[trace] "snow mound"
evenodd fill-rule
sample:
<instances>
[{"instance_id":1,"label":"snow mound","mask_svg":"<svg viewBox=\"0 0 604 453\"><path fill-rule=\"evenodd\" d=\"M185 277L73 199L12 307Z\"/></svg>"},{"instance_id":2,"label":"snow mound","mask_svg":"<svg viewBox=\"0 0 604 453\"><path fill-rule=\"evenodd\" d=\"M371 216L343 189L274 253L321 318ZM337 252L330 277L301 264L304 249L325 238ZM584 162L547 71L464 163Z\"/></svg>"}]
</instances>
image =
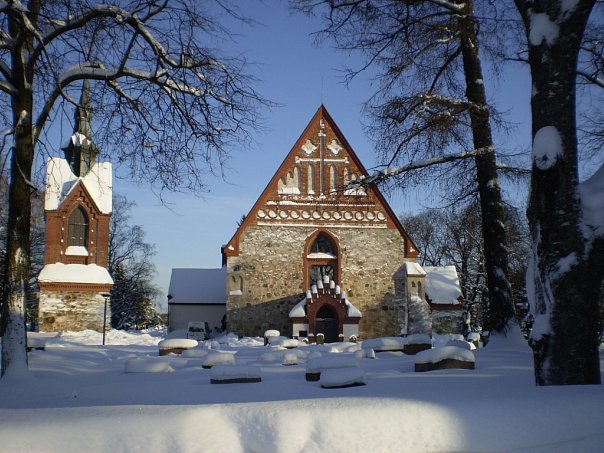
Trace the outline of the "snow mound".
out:
<instances>
[{"instance_id":1,"label":"snow mound","mask_svg":"<svg viewBox=\"0 0 604 453\"><path fill-rule=\"evenodd\" d=\"M155 373L170 372L174 369L170 366L170 362L162 359L150 358L133 358L126 361L125 366L125 373Z\"/></svg>"},{"instance_id":2,"label":"snow mound","mask_svg":"<svg viewBox=\"0 0 604 453\"><path fill-rule=\"evenodd\" d=\"M398 351L404 349L405 339L401 337L383 337L381 338L369 339L362 342L361 347L364 349L372 349L375 351Z\"/></svg>"},{"instance_id":3,"label":"snow mound","mask_svg":"<svg viewBox=\"0 0 604 453\"><path fill-rule=\"evenodd\" d=\"M341 368L358 367L358 360L353 356L339 356L329 355L331 356L317 357L319 358L309 359L307 362L306 373L316 373L326 369Z\"/></svg>"},{"instance_id":4,"label":"snow mound","mask_svg":"<svg viewBox=\"0 0 604 453\"><path fill-rule=\"evenodd\" d=\"M182 352L181 356L184 358L203 358L208 355L208 350L199 348L192 348L186 350Z\"/></svg>"},{"instance_id":5,"label":"snow mound","mask_svg":"<svg viewBox=\"0 0 604 453\"><path fill-rule=\"evenodd\" d=\"M232 365L218 365L213 367L210 373L211 379L215 380L238 379L261 378L261 376L259 368L254 366Z\"/></svg>"},{"instance_id":6,"label":"snow mound","mask_svg":"<svg viewBox=\"0 0 604 453\"><path fill-rule=\"evenodd\" d=\"M283 337L273 337L269 338L269 344L272 345L277 345L286 348L294 348L299 346L299 341L296 339L287 338Z\"/></svg>"},{"instance_id":7,"label":"snow mound","mask_svg":"<svg viewBox=\"0 0 604 453\"><path fill-rule=\"evenodd\" d=\"M234 354L219 352L211 352L202 359L202 366L205 368L210 368L217 365L235 365L235 358Z\"/></svg>"},{"instance_id":8,"label":"snow mound","mask_svg":"<svg viewBox=\"0 0 604 453\"><path fill-rule=\"evenodd\" d=\"M299 363L299 359L298 354L294 351L287 351L283 356L282 361L282 365L296 365Z\"/></svg>"},{"instance_id":9,"label":"snow mound","mask_svg":"<svg viewBox=\"0 0 604 453\"><path fill-rule=\"evenodd\" d=\"M476 349L475 345L469 342L460 340L449 340L446 344L446 346L453 346L465 349L470 350Z\"/></svg>"}]
</instances>

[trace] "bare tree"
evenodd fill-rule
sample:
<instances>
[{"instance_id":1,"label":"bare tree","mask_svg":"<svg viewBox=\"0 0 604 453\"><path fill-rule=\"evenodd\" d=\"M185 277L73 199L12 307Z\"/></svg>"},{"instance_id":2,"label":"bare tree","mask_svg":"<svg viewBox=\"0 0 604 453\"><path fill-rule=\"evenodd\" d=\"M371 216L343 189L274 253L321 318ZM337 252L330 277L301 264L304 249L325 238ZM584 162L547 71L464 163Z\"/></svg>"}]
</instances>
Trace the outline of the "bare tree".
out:
<instances>
[{"instance_id":1,"label":"bare tree","mask_svg":"<svg viewBox=\"0 0 604 453\"><path fill-rule=\"evenodd\" d=\"M488 289L486 284L485 259L482 235L480 206L476 201L460 207L450 207L443 209L429 209L412 216L401 217L401 221L407 232L413 237L416 244L422 251L420 258L422 264L433 266L455 265L460 279L460 283L465 302L474 307L473 312L478 312L480 321L483 326L488 298ZM510 260L510 281L515 300L519 302L526 299L524 277L526 270L526 262L530 253L530 246L528 242L528 227L517 210L508 206L505 210L505 226L510 238L508 249Z\"/></svg>"},{"instance_id":2,"label":"bare tree","mask_svg":"<svg viewBox=\"0 0 604 453\"><path fill-rule=\"evenodd\" d=\"M604 229L590 213L581 192L578 175L578 157L576 111L576 90L578 59L583 44L584 32L596 4L596 0L579 0L572 2L561 2L557 0L514 1L524 20L533 88L531 101L533 142L531 187L528 212L532 242L532 254L527 277L527 292L535 322L529 339L534 352L536 381L538 385L587 384L600 383L599 335L600 328L599 305L601 286L604 275ZM589 195L592 199L604 197L603 188L592 187Z\"/></svg>"},{"instance_id":3,"label":"bare tree","mask_svg":"<svg viewBox=\"0 0 604 453\"><path fill-rule=\"evenodd\" d=\"M487 11L478 11L471 0L370 1L366 0L293 0L294 8L307 13L323 11L326 24L322 35L333 39L339 48L348 52L361 51L366 57L366 65L348 72L350 78L372 66L377 72L378 89L368 103L367 109L374 119L373 129L382 159L388 168L397 163L407 163L404 179L410 181L409 171L429 168L430 177L446 185L454 200L462 200L477 193L483 215L481 222L489 296L487 325L493 333L505 335L514 322L514 306L508 277L508 262L501 193L498 181L496 155L491 129L492 111L487 102L479 46L479 37L489 36L489 43L497 40L498 34L493 31L497 21L481 23L479 32L479 17L486 15L497 18L498 12L494 2L480 2ZM380 174L380 178L401 181L401 169Z\"/></svg>"},{"instance_id":4,"label":"bare tree","mask_svg":"<svg viewBox=\"0 0 604 453\"><path fill-rule=\"evenodd\" d=\"M263 101L250 86L250 79L244 74L245 60L223 56L212 47L230 35L219 23L220 14L238 18L237 11L227 6L225 1L199 2L192 0L117 0L112 4L91 0L30 0L26 2L8 0L0 4L0 114L8 126L12 141L6 264L2 301L2 372L26 370L24 318L24 294L30 268L29 239L31 212L30 194L36 188L31 181L34 156L48 146L47 131L67 108L76 105L83 80L90 80L92 105L99 126L95 141L115 162L129 165L133 175L149 181L159 189L204 190L206 171L219 170L232 143L240 144L257 121L256 109Z\"/></svg>"},{"instance_id":5,"label":"bare tree","mask_svg":"<svg viewBox=\"0 0 604 453\"><path fill-rule=\"evenodd\" d=\"M122 329L145 327L158 324L159 318L154 308L154 301L158 299L159 289L152 283L157 271L151 259L155 254L154 246L145 241L145 231L141 225L131 225L131 211L135 204L122 195L113 195L113 208L110 226L109 239L108 270L114 281L114 286L111 292L111 323L113 328Z\"/></svg>"}]
</instances>

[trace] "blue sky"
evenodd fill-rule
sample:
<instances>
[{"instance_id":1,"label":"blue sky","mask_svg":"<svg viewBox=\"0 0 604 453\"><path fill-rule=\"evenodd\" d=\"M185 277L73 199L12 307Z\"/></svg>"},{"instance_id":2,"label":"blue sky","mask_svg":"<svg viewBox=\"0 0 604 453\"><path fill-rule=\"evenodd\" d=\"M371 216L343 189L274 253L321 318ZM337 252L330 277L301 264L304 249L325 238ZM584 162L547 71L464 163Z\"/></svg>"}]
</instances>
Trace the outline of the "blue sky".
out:
<instances>
[{"instance_id":1,"label":"blue sky","mask_svg":"<svg viewBox=\"0 0 604 453\"><path fill-rule=\"evenodd\" d=\"M357 56L344 54L331 48L329 42L317 47L311 34L322 26L318 20L289 13L286 1L247 1L242 6L243 13L260 23L252 27L238 25L235 49L256 65L251 70L260 81L256 86L259 92L280 106L262 111L265 131L254 133L255 144L250 149L234 149L225 171L225 180L212 176L206 180L211 192L201 198L186 194L167 194L164 198L165 205L145 186L136 187L123 179L114 180L114 191L125 195L138 204L133 213L133 223L144 226L148 241L156 245L157 283L166 296L171 269L177 267L219 267L221 263L220 247L230 239L242 215L248 212L321 103L325 106L367 169L373 167L376 161L372 143L368 139L363 128L362 104L373 92L369 74L363 75L347 87L343 82L341 71L344 65L353 65ZM487 82L487 89L506 95L497 97L499 106L520 122L520 133L503 139L507 147L520 146L529 142L527 116L530 85L526 74L516 70L494 84ZM436 202L420 190L414 192L393 194L389 200L396 213L415 212Z\"/></svg>"}]
</instances>

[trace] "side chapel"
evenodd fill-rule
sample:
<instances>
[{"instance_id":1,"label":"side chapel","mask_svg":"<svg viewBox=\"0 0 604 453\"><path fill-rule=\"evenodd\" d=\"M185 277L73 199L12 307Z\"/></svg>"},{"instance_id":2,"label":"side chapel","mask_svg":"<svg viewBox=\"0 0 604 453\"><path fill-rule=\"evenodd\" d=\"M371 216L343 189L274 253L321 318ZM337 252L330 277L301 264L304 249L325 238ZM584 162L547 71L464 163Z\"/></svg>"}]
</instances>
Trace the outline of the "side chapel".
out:
<instances>
[{"instance_id":1,"label":"side chapel","mask_svg":"<svg viewBox=\"0 0 604 453\"><path fill-rule=\"evenodd\" d=\"M107 162L97 162L98 149L91 138L91 112L88 101L88 88L85 82L80 103L75 115L75 129L67 145L63 148L65 159L54 157L48 160L46 169L45 214L46 229L44 266L38 277L40 290L39 309L39 330L50 332L56 331L93 329L99 331L110 326L110 316L107 305L108 293L114 284L107 270L110 219L112 210L112 165Z\"/></svg>"},{"instance_id":2,"label":"side chapel","mask_svg":"<svg viewBox=\"0 0 604 453\"><path fill-rule=\"evenodd\" d=\"M413 296L425 305L427 316L431 314L421 283L426 276L408 272L416 267L419 251L376 186L346 188L351 181L367 176L367 172L324 106L320 106L314 116L235 233L222 250L226 274L227 296L226 313L228 330L244 335L258 335L268 329L279 329L282 335L312 339L319 333L323 333L327 342L347 340L353 335L365 338L406 334L425 330L426 321L416 322L409 314L409 300Z\"/></svg>"}]
</instances>

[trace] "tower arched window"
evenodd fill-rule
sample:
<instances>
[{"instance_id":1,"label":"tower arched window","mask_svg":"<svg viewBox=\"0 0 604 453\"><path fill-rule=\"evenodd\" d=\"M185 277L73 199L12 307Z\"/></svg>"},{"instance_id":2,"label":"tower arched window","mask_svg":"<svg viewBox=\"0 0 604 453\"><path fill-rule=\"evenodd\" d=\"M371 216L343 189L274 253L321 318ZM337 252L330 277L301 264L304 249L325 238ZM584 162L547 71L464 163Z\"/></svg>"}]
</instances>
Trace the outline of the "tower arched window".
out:
<instances>
[{"instance_id":1,"label":"tower arched window","mask_svg":"<svg viewBox=\"0 0 604 453\"><path fill-rule=\"evenodd\" d=\"M73 210L69 218L68 227L68 246L79 246L86 247L88 240L88 231L89 223L87 214L81 206L80 206Z\"/></svg>"}]
</instances>

